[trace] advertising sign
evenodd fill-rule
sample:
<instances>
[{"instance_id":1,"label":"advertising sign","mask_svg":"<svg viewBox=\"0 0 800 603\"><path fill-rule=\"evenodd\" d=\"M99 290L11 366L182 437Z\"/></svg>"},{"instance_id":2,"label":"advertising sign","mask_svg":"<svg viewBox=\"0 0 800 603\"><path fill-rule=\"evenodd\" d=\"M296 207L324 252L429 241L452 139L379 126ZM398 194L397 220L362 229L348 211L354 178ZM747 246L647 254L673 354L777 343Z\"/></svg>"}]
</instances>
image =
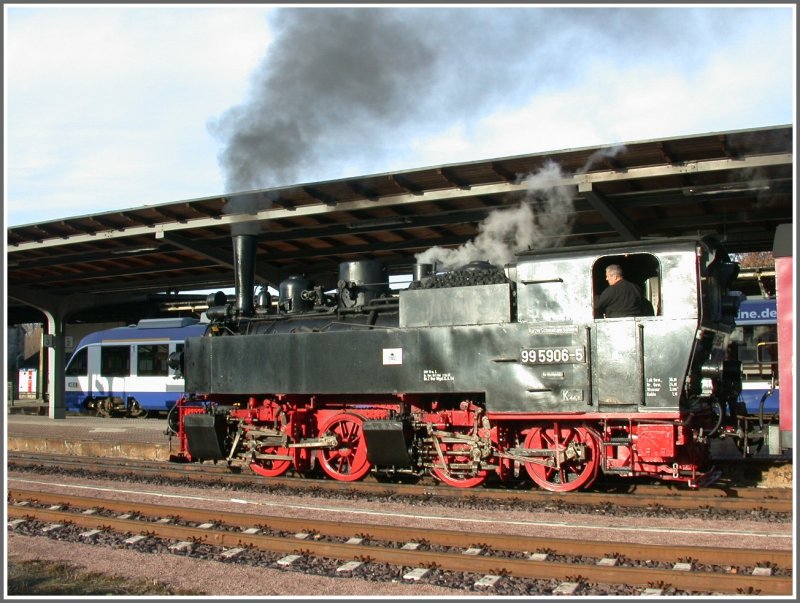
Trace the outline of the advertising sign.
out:
<instances>
[{"instance_id":1,"label":"advertising sign","mask_svg":"<svg viewBox=\"0 0 800 603\"><path fill-rule=\"evenodd\" d=\"M776 324L777 318L776 299L756 299L752 300L748 299L741 303L736 320L736 325L755 325Z\"/></svg>"},{"instance_id":2,"label":"advertising sign","mask_svg":"<svg viewBox=\"0 0 800 603\"><path fill-rule=\"evenodd\" d=\"M19 369L18 389L19 399L37 398L37 386L38 382L37 377L37 369Z\"/></svg>"}]
</instances>

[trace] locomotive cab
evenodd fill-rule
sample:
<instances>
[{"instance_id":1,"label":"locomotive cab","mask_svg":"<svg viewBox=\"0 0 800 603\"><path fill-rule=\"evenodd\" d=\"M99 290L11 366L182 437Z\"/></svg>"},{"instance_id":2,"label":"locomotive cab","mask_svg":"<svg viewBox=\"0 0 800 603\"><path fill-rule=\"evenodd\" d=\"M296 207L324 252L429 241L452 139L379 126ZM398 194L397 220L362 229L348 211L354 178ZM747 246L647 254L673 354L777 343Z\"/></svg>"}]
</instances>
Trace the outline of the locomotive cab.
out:
<instances>
[{"instance_id":1,"label":"locomotive cab","mask_svg":"<svg viewBox=\"0 0 800 603\"><path fill-rule=\"evenodd\" d=\"M690 405L689 398L699 394L700 372L708 373L712 364L722 359L734 312L733 305L723 308L723 302L728 303L725 285L710 266L713 253L705 244L690 240L679 247L674 243L629 245L624 249L607 246L607 253L578 253L561 251L539 252L521 260L516 268L518 321L529 324L530 344L545 351L563 345L570 349L584 347L591 360L591 375L587 370L582 380L572 365L569 380L557 370L557 377L570 382L591 408L612 412L623 408L627 411L676 410ZM592 301L603 291L605 267L613 264L621 265L626 279L641 287L645 303L641 311L634 316L609 318L595 315ZM694 346L696 338L704 342L702 346Z\"/></svg>"},{"instance_id":2,"label":"locomotive cab","mask_svg":"<svg viewBox=\"0 0 800 603\"><path fill-rule=\"evenodd\" d=\"M711 239L674 241L638 243L581 250L551 250L526 254L515 268L518 276L517 301L519 323L527 323L528 338L522 348L522 360L536 381L535 391L528 390L526 409L534 409L546 419L560 413L561 429L567 438L598 430L597 454L600 471L630 476L644 474L685 481L694 486L712 479L708 441L723 420L727 400L736 390L737 364L723 358L738 303L727 291L736 269ZM610 318L595 315L592 300L603 291L605 268L613 264L621 265L626 279L640 286L646 303L636 315ZM594 421L576 420L564 413L581 413L592 416ZM705 378L713 383L712 392L702 392L701 384ZM506 413L510 407L494 409Z\"/></svg>"}]
</instances>

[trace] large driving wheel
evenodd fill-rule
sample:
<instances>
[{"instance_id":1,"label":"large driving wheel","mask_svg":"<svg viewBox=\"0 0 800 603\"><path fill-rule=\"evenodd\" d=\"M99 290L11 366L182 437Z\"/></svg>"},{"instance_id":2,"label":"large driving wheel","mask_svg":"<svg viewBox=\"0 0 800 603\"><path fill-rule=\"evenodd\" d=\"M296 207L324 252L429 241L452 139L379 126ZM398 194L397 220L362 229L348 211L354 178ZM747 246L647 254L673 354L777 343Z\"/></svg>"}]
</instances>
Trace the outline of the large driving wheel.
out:
<instances>
[{"instance_id":1,"label":"large driving wheel","mask_svg":"<svg viewBox=\"0 0 800 603\"><path fill-rule=\"evenodd\" d=\"M318 459L324 472L331 477L340 481L356 481L365 476L371 468L371 464L367 458L367 450L366 441L363 434L363 419L356 415L346 413L333 416L321 429L321 435L335 435L338 442L336 448L319 450Z\"/></svg>"},{"instance_id":2,"label":"large driving wheel","mask_svg":"<svg viewBox=\"0 0 800 603\"><path fill-rule=\"evenodd\" d=\"M260 458L249 464L252 471L264 477L277 477L287 472L292 465L294 461L284 458ZM286 420L285 415L279 404L275 402L270 402L267 407L268 409L267 426L271 429L278 431L282 431ZM291 456L292 452L288 447L271 445L267 445L258 448L258 454L271 455L282 457Z\"/></svg>"},{"instance_id":3,"label":"large driving wheel","mask_svg":"<svg viewBox=\"0 0 800 603\"><path fill-rule=\"evenodd\" d=\"M596 438L586 427L573 425L568 423L562 424L557 422L548 426L537 426L531 429L525 441L525 447L529 449L551 451L554 467L531 462L525 463L526 470L535 483L544 489L559 492L573 491L591 485L597 477L599 466L599 444Z\"/></svg>"},{"instance_id":4,"label":"large driving wheel","mask_svg":"<svg viewBox=\"0 0 800 603\"><path fill-rule=\"evenodd\" d=\"M471 464L472 458L471 454L472 448L469 443L463 442L446 443L440 440L439 445L445 462L443 467L437 452L434 452L434 466L431 473L440 481L451 486L462 488L474 487L482 484L486 479L488 472L484 470L475 471L471 468L463 467Z\"/></svg>"}]
</instances>

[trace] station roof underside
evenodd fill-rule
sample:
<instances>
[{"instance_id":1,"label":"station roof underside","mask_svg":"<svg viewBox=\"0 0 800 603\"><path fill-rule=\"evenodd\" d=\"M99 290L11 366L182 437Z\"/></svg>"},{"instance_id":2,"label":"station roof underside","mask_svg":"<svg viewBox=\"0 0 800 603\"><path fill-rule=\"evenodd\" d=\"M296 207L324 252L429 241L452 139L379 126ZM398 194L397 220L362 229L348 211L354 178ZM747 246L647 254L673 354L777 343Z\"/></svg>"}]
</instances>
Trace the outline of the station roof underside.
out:
<instances>
[{"instance_id":1,"label":"station roof underside","mask_svg":"<svg viewBox=\"0 0 800 603\"><path fill-rule=\"evenodd\" d=\"M542 234L540 246L597 244L657 237L716 234L732 252L771 251L776 225L793 221L793 127L787 125L539 153L319 182L154 205L12 227L7 229L7 280L10 305L16 286L61 296L79 293L148 293L231 287L233 282L231 229L252 227L258 236L256 282L276 285L289 275L300 274L335 283L340 262L368 259L381 259L393 274L410 273L417 254L433 246L458 247L477 236L480 223L493 211L531 201ZM566 205L572 227L562 240L547 234L541 202L528 194L527 176L541 174L552 163L558 167L558 177L549 183L568 190L573 202Z\"/></svg>"}]
</instances>

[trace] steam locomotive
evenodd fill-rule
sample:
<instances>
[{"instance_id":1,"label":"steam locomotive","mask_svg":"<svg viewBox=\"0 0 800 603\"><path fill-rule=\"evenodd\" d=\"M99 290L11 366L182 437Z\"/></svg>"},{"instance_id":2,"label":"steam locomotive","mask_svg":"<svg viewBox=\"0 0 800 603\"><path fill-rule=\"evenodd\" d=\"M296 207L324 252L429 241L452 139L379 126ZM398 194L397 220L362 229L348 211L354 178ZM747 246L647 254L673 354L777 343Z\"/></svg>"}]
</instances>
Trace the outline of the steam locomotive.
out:
<instances>
[{"instance_id":1,"label":"steam locomotive","mask_svg":"<svg viewBox=\"0 0 800 603\"><path fill-rule=\"evenodd\" d=\"M643 476L701 487L719 477L710 460L710 441L731 418L741 387L741 364L726 354L741 296L729 290L739 270L718 241L709 237L654 240L521 252L513 263L500 267L477 261L443 274L426 264L414 266L412 284L401 290L390 289L387 268L376 259L341 263L336 287L325 288L300 275L282 281L276 305L264 288L254 294L255 236L234 236L236 298L229 304L221 293L210 296L208 334L187 339L182 353L169 360L185 377L187 396L176 406L177 461L224 461L268 477L320 470L335 480L354 481L367 476L430 475L454 487L475 487L490 479L504 481L528 477L541 488L563 492L586 488L601 474ZM594 315L593 300L605 286L605 267L621 264L626 278L642 286L649 308L642 316L610 318Z\"/></svg>"}]
</instances>

